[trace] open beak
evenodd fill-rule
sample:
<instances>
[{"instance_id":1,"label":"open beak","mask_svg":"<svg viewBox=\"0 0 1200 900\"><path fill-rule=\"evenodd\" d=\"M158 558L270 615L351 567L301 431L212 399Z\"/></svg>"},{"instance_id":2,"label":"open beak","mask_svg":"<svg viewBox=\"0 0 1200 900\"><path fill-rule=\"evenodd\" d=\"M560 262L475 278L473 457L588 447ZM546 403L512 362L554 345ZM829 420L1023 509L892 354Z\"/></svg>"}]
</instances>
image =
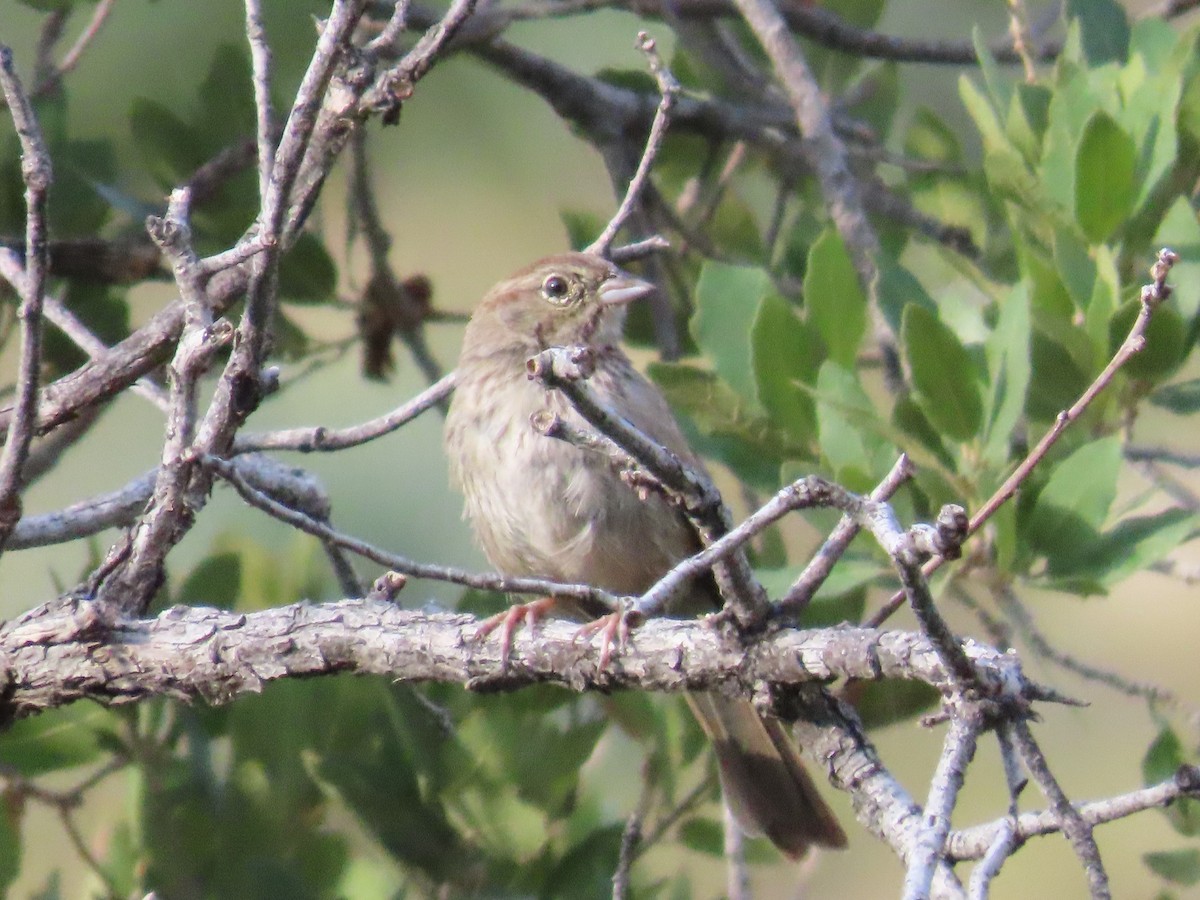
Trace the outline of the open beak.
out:
<instances>
[{"instance_id":1,"label":"open beak","mask_svg":"<svg viewBox=\"0 0 1200 900\"><path fill-rule=\"evenodd\" d=\"M607 305L623 305L650 294L656 289L654 284L635 277L625 272L618 270L616 274L604 282L599 288L599 297L602 304Z\"/></svg>"}]
</instances>

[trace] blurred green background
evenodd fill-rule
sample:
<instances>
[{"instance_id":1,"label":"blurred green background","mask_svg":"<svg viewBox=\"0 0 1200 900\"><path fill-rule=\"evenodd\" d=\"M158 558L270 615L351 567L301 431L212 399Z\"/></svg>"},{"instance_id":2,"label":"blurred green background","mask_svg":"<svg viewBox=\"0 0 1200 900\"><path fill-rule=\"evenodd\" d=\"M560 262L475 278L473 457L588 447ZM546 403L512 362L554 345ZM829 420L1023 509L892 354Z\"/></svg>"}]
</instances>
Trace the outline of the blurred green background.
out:
<instances>
[{"instance_id":1,"label":"blurred green background","mask_svg":"<svg viewBox=\"0 0 1200 900\"><path fill-rule=\"evenodd\" d=\"M390 259L399 274L427 273L438 309L466 312L489 285L529 260L568 246L559 212L584 208L604 218L615 204L608 178L595 152L572 135L540 100L519 90L474 60L459 57L437 67L404 108L400 127L382 130L372 122L369 146L379 206L395 242ZM185 109L219 44L243 44L243 8L237 3L124 0L68 82L71 131L114 142L121 156L136 156L127 112L137 96ZM337 527L413 558L484 569L459 513L460 501L447 486L437 415L428 415L392 436L348 452L303 459L331 491ZM1199 704L1193 591L1158 575L1141 574L1107 597L1075 603L1029 601L1045 631L1072 652L1137 678L1169 685L1188 703ZM1036 731L1071 797L1098 797L1140 786L1140 761L1156 728L1140 705L1031 662L1031 674L1095 703L1087 709L1049 708ZM123 484L155 463L163 433L160 414L138 398L125 397L106 412L92 439L70 454L29 496L27 509L35 514ZM347 425L378 415L425 385L401 350L399 371L387 385L363 380L355 350L313 376L288 384L251 419L253 430L306 424ZM867 897L896 895L902 872L891 854L855 824L844 797L830 796L852 836L849 852L819 855L799 866L755 866L755 882L763 897ZM285 528L248 509L228 489L218 488L210 506L170 561L176 578L217 548L254 542L279 557L262 556L266 570L282 559L307 560L320 571L319 554ZM509 38L588 72L604 67L637 68L636 17L613 13L515 27ZM0 615L9 617L50 598L88 569L90 552L104 552L112 535L103 535L90 547L75 545L7 554L0 569ZM1156 813L1146 813L1097 831L1117 897L1149 897L1159 889L1140 859L1144 852L1177 846L1179 839ZM30 897L60 868L63 897L86 896L89 879L55 816L33 808L25 820L23 869L11 896ZM975 25L986 35L1002 35L1006 24L1004 3L896 0L879 27L893 34L967 38ZM1064 840L1036 839L1006 867L995 897L1083 897L1083 877ZM311 17L328 11L324 3L269 1L265 5L281 97L294 85L314 35ZM920 801L940 749L940 728L927 732L911 721L875 733L882 756ZM582 775L605 785L614 815L622 816L636 800L637 747L612 731ZM962 120L955 68L913 65L901 67L905 116L916 98L951 120ZM991 740L983 740L954 824L992 818L1004 804L1004 783ZM92 796L81 820L86 841L101 855L112 839L112 823L129 812L127 779L118 776ZM0 40L12 46L23 72L30 66L41 14L11 0L0 0ZM316 219L336 253L346 229L344 173L338 173L325 189ZM653 861L665 874L678 864L693 871L699 897L723 892L723 867L708 857L682 850L680 858ZM388 882L386 857L367 835L358 834L354 851L376 863L351 896L387 896L399 881ZM325 307L297 312L303 326L329 340L354 334L352 314ZM427 331L433 353L447 370L454 364L461 328L435 323ZM133 319L140 322L174 296L169 284L136 289ZM402 604L453 603L456 589L418 582L405 589ZM364 260L358 251L337 260L345 293L364 282ZM163 198L149 177L118 185L125 194L153 206ZM284 588L300 581L266 573L260 584L282 583L279 596L263 596L263 605L293 601ZM3 356L0 366L7 382L14 360ZM322 598L337 596L327 579ZM1030 808L1043 805L1029 788Z\"/></svg>"}]
</instances>

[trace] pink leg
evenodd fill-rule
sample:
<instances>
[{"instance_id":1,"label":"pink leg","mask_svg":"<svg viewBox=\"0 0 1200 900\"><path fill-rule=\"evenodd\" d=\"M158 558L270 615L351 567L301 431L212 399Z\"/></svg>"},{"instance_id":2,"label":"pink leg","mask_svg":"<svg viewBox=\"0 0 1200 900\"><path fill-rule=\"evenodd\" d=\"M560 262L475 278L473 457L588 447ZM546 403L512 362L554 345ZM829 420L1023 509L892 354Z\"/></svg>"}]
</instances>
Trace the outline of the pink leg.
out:
<instances>
[{"instance_id":1,"label":"pink leg","mask_svg":"<svg viewBox=\"0 0 1200 900\"><path fill-rule=\"evenodd\" d=\"M501 648L502 658L506 663L511 653L514 633L522 622L530 629L534 628L538 620L552 611L558 601L551 597L544 597L527 603L516 603L508 609L483 621L475 631L472 640L481 641L497 629L501 629Z\"/></svg>"}]
</instances>

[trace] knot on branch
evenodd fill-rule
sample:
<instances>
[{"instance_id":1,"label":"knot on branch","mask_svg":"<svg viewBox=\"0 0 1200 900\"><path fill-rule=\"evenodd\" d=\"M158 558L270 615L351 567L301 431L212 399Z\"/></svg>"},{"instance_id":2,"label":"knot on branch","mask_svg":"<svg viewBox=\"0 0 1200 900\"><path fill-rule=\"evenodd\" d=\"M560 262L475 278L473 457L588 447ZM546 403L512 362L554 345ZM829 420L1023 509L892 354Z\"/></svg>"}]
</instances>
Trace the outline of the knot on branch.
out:
<instances>
[{"instance_id":1,"label":"knot on branch","mask_svg":"<svg viewBox=\"0 0 1200 900\"><path fill-rule=\"evenodd\" d=\"M591 348L582 346L547 348L526 361L528 377L539 382L548 388L557 388L566 383L589 379L594 372L596 364L595 353Z\"/></svg>"}]
</instances>

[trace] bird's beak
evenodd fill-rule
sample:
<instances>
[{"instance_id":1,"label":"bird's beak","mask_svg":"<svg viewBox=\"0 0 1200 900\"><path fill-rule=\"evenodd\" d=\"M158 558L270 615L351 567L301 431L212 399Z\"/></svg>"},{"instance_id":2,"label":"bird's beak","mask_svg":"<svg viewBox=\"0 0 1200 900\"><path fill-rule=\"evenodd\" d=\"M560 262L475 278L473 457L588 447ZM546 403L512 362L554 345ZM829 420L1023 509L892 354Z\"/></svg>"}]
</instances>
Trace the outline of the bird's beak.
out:
<instances>
[{"instance_id":1,"label":"bird's beak","mask_svg":"<svg viewBox=\"0 0 1200 900\"><path fill-rule=\"evenodd\" d=\"M625 272L619 270L616 274L608 279L600 286L599 297L602 304L607 305L623 305L645 296L653 292L656 288L652 283L635 277Z\"/></svg>"}]
</instances>

